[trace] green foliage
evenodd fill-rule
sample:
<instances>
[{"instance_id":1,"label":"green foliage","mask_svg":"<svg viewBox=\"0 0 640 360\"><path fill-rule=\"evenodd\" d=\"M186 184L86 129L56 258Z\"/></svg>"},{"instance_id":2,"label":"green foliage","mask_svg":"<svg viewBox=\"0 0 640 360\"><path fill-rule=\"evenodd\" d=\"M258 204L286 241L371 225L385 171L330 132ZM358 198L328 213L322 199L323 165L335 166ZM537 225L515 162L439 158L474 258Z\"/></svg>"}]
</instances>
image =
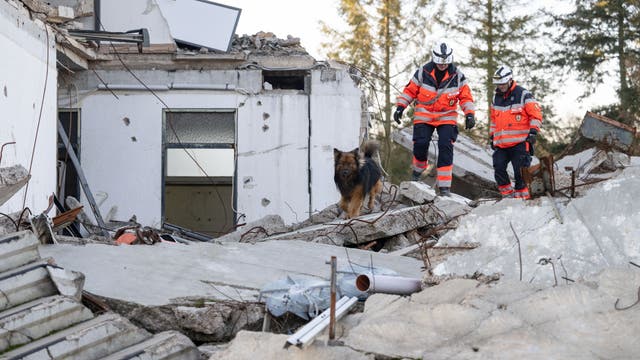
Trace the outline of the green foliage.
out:
<instances>
[{"instance_id":1,"label":"green foliage","mask_svg":"<svg viewBox=\"0 0 640 360\"><path fill-rule=\"evenodd\" d=\"M619 86L618 90L619 105L612 105L618 112L620 121L630 124L636 122L640 114L640 84L637 64L640 60L640 44L638 37L640 29L640 1L636 0L596 0L576 0L574 10L568 14L553 16L549 23L562 30L552 38L562 47L555 51L551 64L577 73L586 86L583 96L588 95L599 84L603 83L611 68L617 68L616 72Z\"/></svg>"},{"instance_id":2,"label":"green foliage","mask_svg":"<svg viewBox=\"0 0 640 360\"><path fill-rule=\"evenodd\" d=\"M483 85L481 92L473 88L476 99L478 105L484 95L485 103L484 109L488 109L494 96L495 87L492 83L493 74L499 65L505 64L513 68L515 80L530 91L542 105L545 119L553 115L552 107L544 100L556 91L551 77L544 61L544 54L538 45L541 35L539 24L539 14L531 12L522 14L521 8L528 5L521 1L491 0L466 0L457 2L458 10L454 18L449 17L444 20L443 24L453 38L461 35L466 39L471 39L469 50L470 57L469 61L459 61L462 69L472 69L481 76L480 81Z\"/></svg>"},{"instance_id":3,"label":"green foliage","mask_svg":"<svg viewBox=\"0 0 640 360\"><path fill-rule=\"evenodd\" d=\"M384 130L381 155L383 166L387 166L392 155L390 138L393 106L397 95L401 90L392 85L398 75L404 76L403 82L408 81L407 69L413 67L416 55L405 57L400 55L408 48L420 46L429 30L429 23L424 10L431 0L340 0L338 10L347 26L347 31L338 31L322 23L322 32L328 36L329 41L321 45L330 58L351 64L362 73L366 94L370 100L372 119L376 128L380 127ZM396 63L398 58L405 59L403 64Z\"/></svg>"}]
</instances>

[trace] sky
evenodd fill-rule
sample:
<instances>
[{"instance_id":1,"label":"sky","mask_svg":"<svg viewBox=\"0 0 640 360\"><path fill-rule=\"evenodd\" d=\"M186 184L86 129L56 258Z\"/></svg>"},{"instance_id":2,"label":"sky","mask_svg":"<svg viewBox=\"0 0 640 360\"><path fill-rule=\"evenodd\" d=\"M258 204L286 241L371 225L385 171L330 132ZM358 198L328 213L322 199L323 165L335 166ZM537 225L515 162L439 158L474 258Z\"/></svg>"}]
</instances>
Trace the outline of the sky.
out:
<instances>
[{"instance_id":1,"label":"sky","mask_svg":"<svg viewBox=\"0 0 640 360\"><path fill-rule=\"evenodd\" d=\"M280 38L286 39L290 35L301 39L301 44L307 51L311 55L318 60L327 60L322 54L320 45L324 37L320 30L320 19L336 29L345 26L337 11L338 0L311 1L297 0L272 0L268 1L246 0L217 0L213 2L242 9L236 31L238 35L252 35L260 31L271 32ZM557 114L564 119L575 117L582 118L586 112L596 106L609 104L615 101L616 96L615 91L611 83L599 87L594 94L583 100L578 100L578 96L582 93L581 85L576 81L567 81L560 92L552 100ZM556 2L545 0L536 0L542 6L556 6ZM413 71L406 74L407 80L411 77ZM476 98L481 99L481 93L477 91ZM513 69L515 74L517 79L517 69ZM474 79L470 79L472 86ZM483 122L487 119L478 119ZM525 88L527 84L522 84Z\"/></svg>"}]
</instances>

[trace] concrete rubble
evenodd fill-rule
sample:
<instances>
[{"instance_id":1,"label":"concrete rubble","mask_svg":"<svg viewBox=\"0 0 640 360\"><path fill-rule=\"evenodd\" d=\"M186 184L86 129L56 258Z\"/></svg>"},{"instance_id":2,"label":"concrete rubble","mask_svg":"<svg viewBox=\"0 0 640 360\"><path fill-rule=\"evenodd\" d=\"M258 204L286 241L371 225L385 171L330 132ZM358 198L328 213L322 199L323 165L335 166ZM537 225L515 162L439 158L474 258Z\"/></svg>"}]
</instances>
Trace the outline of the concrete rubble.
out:
<instances>
[{"instance_id":1,"label":"concrete rubble","mask_svg":"<svg viewBox=\"0 0 640 360\"><path fill-rule=\"evenodd\" d=\"M178 353L182 359L198 359L199 353L193 342L181 334L164 332L153 335L141 328L134 325L126 318L113 312L94 314L83 302L82 296L84 277L81 273L61 269L52 258L41 259L37 247L38 241L31 231L22 231L0 237L0 286L3 296L0 300L0 359L55 358L95 359L117 354L116 358L129 358L133 356L153 356L157 359L175 358Z\"/></svg>"}]
</instances>

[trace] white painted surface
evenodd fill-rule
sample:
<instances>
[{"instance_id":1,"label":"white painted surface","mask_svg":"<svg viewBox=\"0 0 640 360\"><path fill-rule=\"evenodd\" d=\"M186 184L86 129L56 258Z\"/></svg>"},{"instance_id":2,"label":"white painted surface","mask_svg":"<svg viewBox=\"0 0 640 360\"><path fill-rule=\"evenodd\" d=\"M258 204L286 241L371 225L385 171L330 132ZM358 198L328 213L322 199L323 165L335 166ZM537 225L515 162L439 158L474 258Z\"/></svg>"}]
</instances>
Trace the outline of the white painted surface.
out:
<instances>
[{"instance_id":1,"label":"white painted surface","mask_svg":"<svg viewBox=\"0 0 640 360\"><path fill-rule=\"evenodd\" d=\"M307 96L298 94L294 91L281 91L255 96L246 101L244 106L238 109L238 207L238 211L246 216L246 221L253 221L270 214L280 214L287 224L308 219L309 198L308 185L308 104Z\"/></svg>"},{"instance_id":2,"label":"white painted surface","mask_svg":"<svg viewBox=\"0 0 640 360\"><path fill-rule=\"evenodd\" d=\"M224 51L228 51L230 47L232 38L235 33L236 26L242 9L201 0L156 0L169 26L173 38L187 43L200 45L209 48Z\"/></svg>"},{"instance_id":3,"label":"white painted surface","mask_svg":"<svg viewBox=\"0 0 640 360\"><path fill-rule=\"evenodd\" d=\"M15 145L5 145L0 166L5 167L21 163L28 170L37 132L37 141L25 205L35 213L44 210L48 204L48 196L55 192L56 180L56 142L57 130L56 101L57 79L55 43L53 34L49 31L49 40L48 44L44 25L39 21L32 21L28 13L19 4L17 8L6 1L0 1L0 48L3 54L0 59L0 144L15 141ZM0 208L0 212L6 213L22 211L25 187ZM40 120L39 131L35 131ZM47 52L50 56L47 63Z\"/></svg>"},{"instance_id":4,"label":"white painted surface","mask_svg":"<svg viewBox=\"0 0 640 360\"><path fill-rule=\"evenodd\" d=\"M151 44L164 44L175 43L171 36L168 24L155 0L104 0L100 2L100 20L103 27L102 31L121 32L143 28L148 29Z\"/></svg>"},{"instance_id":5,"label":"white painted surface","mask_svg":"<svg viewBox=\"0 0 640 360\"><path fill-rule=\"evenodd\" d=\"M312 166L311 178L312 190L312 211L320 211L339 200L340 196L333 181L334 167L333 148L348 152L359 146L359 134L361 114L360 103L360 90L355 85L346 72L337 72L335 81L321 81L321 71L314 71L312 76L311 115L312 122L311 154L310 154Z\"/></svg>"},{"instance_id":6,"label":"white painted surface","mask_svg":"<svg viewBox=\"0 0 640 360\"><path fill-rule=\"evenodd\" d=\"M309 217L310 202L309 163L311 159L313 178L311 184L314 200L312 209L319 210L337 201L338 195L333 182L333 147L352 149L358 145L360 110L360 93L345 73L338 71L338 81L320 81L320 70L314 70L311 100L307 95L295 90L273 90L251 95L244 90L232 91L207 90L159 91L158 96L173 110L215 109L236 110L237 174L234 189L237 195L236 207L239 222L250 222L272 214L279 214L287 224L303 221ZM147 91L115 91L119 100L105 90L95 91L99 80L90 78L86 80L79 79L81 98L81 159L87 179L94 193L103 192L109 195L99 209L105 214L112 206L118 206L115 219L127 219L135 213L140 223L151 226L161 226L162 204L162 116L164 105ZM238 89L250 89L261 78L259 70L238 71L210 71L198 72L195 78L191 72L137 71L147 84L161 84L173 82L199 84L224 82L233 84ZM101 72L101 77L109 83L136 84L127 72ZM312 146L309 154L310 117L311 121ZM124 117L129 119L130 125L125 125ZM208 169L216 166L205 163Z\"/></svg>"}]
</instances>

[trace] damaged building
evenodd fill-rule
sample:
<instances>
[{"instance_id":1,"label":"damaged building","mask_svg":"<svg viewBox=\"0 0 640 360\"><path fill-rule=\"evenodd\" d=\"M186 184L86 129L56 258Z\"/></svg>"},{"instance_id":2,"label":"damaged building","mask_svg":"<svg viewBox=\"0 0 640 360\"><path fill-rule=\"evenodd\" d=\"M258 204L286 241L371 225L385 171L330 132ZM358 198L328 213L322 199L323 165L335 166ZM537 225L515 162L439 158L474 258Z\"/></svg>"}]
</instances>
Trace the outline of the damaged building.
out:
<instances>
[{"instance_id":1,"label":"damaged building","mask_svg":"<svg viewBox=\"0 0 640 360\"><path fill-rule=\"evenodd\" d=\"M456 145L455 194L443 198L424 182L384 183L384 190L372 209L355 219L342 219L336 203L339 197L333 182L333 147L351 151L366 137L368 123L356 72L342 65L317 60L308 55L297 38L280 39L268 33L239 36L233 33L242 9L201 1L0 0L0 45L12 55L0 57L6 76L0 79L1 134L0 173L0 359L59 358L94 359L239 359L260 357L265 359L508 358L629 358L640 351L636 336L640 322L638 229L639 158L627 155L637 140L636 130L588 112L580 132L601 146L558 159L540 159L530 177L532 200L496 199L489 150L461 134ZM410 149L411 133L403 131L393 134L394 140ZM73 227L77 216L88 234L84 239ZM142 246L117 246L125 237ZM193 31L196 24L207 25L207 31Z\"/></svg>"},{"instance_id":2,"label":"damaged building","mask_svg":"<svg viewBox=\"0 0 640 360\"><path fill-rule=\"evenodd\" d=\"M36 127L38 131L37 155L30 169L34 172L30 192L41 185L44 192L32 204L35 209L46 208L47 197L55 191L60 199L73 195L104 218L126 220L134 215L140 223L159 228L167 224L215 237L233 230L237 224L257 220L269 214L281 214L287 223L303 220L334 202L338 195L333 182L333 148L350 149L357 147L368 126L361 107L362 93L348 67L316 61L301 46L298 38L279 39L268 33L239 36L233 34L241 9L205 2L141 1L3 1L3 44L14 56L3 59L10 75L3 83L5 101L15 101L15 110L2 120L11 131L3 141L16 140L5 152L5 164L28 164ZM56 116L60 121L84 173L80 177L61 140L56 168ZM120 17L119 11L126 7L136 17ZM83 193L83 176L94 199ZM225 19L212 25L211 19ZM34 78L24 82L24 75Z\"/></svg>"}]
</instances>

